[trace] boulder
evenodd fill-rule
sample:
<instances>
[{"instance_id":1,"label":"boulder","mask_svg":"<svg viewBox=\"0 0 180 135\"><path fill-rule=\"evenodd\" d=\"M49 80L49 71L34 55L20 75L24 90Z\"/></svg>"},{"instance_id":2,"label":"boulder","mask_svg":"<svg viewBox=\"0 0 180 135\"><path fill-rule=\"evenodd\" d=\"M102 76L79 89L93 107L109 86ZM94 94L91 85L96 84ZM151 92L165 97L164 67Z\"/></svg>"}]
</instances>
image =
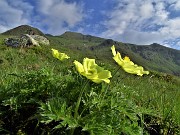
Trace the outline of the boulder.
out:
<instances>
[{"instance_id":1,"label":"boulder","mask_svg":"<svg viewBox=\"0 0 180 135\"><path fill-rule=\"evenodd\" d=\"M31 35L27 34L22 35L20 38L20 42L22 43L20 43L22 47L36 46L39 46L39 44L36 40L31 37Z\"/></svg>"},{"instance_id":2,"label":"boulder","mask_svg":"<svg viewBox=\"0 0 180 135\"><path fill-rule=\"evenodd\" d=\"M20 43L18 38L7 38L4 40L5 44L5 45L14 47L18 47Z\"/></svg>"},{"instance_id":3,"label":"boulder","mask_svg":"<svg viewBox=\"0 0 180 135\"><path fill-rule=\"evenodd\" d=\"M44 45L50 45L49 40L46 38L42 36L38 35L29 35L34 39L41 45L41 44Z\"/></svg>"},{"instance_id":4,"label":"boulder","mask_svg":"<svg viewBox=\"0 0 180 135\"><path fill-rule=\"evenodd\" d=\"M37 46L44 45L48 45L50 44L48 39L44 37L39 35L35 35L23 34L23 35L19 37L15 37L7 38L4 40L6 45L14 47L24 47Z\"/></svg>"}]
</instances>

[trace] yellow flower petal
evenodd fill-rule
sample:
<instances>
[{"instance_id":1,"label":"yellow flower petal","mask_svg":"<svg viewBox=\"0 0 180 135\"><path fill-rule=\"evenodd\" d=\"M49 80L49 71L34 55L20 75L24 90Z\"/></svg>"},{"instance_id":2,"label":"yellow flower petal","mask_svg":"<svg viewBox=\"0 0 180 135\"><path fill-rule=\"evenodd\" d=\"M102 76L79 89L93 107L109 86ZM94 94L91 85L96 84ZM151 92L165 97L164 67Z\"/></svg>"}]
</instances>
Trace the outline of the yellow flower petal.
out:
<instances>
[{"instance_id":1,"label":"yellow flower petal","mask_svg":"<svg viewBox=\"0 0 180 135\"><path fill-rule=\"evenodd\" d=\"M59 53L59 55L58 59L61 60L68 59L71 58L64 53Z\"/></svg>"},{"instance_id":2,"label":"yellow flower petal","mask_svg":"<svg viewBox=\"0 0 180 135\"><path fill-rule=\"evenodd\" d=\"M83 65L79 62L75 60L74 63L77 70L80 74L84 72L84 70Z\"/></svg>"},{"instance_id":3,"label":"yellow flower petal","mask_svg":"<svg viewBox=\"0 0 180 135\"><path fill-rule=\"evenodd\" d=\"M130 62L130 61L129 57L125 56L124 59L124 61Z\"/></svg>"},{"instance_id":4,"label":"yellow flower petal","mask_svg":"<svg viewBox=\"0 0 180 135\"><path fill-rule=\"evenodd\" d=\"M84 58L83 63L84 69L87 74L89 69L90 70L92 67L93 69L93 66L97 65L95 63L95 59L92 59Z\"/></svg>"},{"instance_id":5,"label":"yellow flower petal","mask_svg":"<svg viewBox=\"0 0 180 135\"><path fill-rule=\"evenodd\" d=\"M111 48L113 54L114 56L113 58L118 64L119 65L125 70L123 71L125 71L132 74L136 74L140 76L142 76L144 74L149 74L149 71L144 71L143 67L142 66L138 66L138 65L133 63L129 58L130 57L125 56L123 60L121 57L121 55L118 51L115 56L114 54L116 53L113 52L117 52L115 50L114 44Z\"/></svg>"},{"instance_id":6,"label":"yellow flower petal","mask_svg":"<svg viewBox=\"0 0 180 135\"><path fill-rule=\"evenodd\" d=\"M110 81L110 80L106 78L111 78L112 77L110 72L107 70L103 70L105 71L100 72L98 75L99 78L107 83L111 82Z\"/></svg>"},{"instance_id":7,"label":"yellow flower petal","mask_svg":"<svg viewBox=\"0 0 180 135\"><path fill-rule=\"evenodd\" d=\"M100 67L95 63L95 59L84 58L83 60L83 64L82 64L75 60L74 63L78 72L82 75L96 83L100 83L104 81L104 82L108 83L110 82L109 78L112 77L111 74L111 72L107 70L105 70L101 67Z\"/></svg>"},{"instance_id":8,"label":"yellow flower petal","mask_svg":"<svg viewBox=\"0 0 180 135\"><path fill-rule=\"evenodd\" d=\"M111 48L113 56L117 55L116 54L115 48L114 44Z\"/></svg>"},{"instance_id":9,"label":"yellow flower petal","mask_svg":"<svg viewBox=\"0 0 180 135\"><path fill-rule=\"evenodd\" d=\"M54 57L60 60L61 61L63 61L65 59L69 59L70 57L64 53L62 53L55 49L51 49L52 51L52 53L53 57Z\"/></svg>"},{"instance_id":10,"label":"yellow flower petal","mask_svg":"<svg viewBox=\"0 0 180 135\"><path fill-rule=\"evenodd\" d=\"M59 54L58 50L52 49L51 48L53 57L57 58L59 55Z\"/></svg>"},{"instance_id":11,"label":"yellow flower petal","mask_svg":"<svg viewBox=\"0 0 180 135\"><path fill-rule=\"evenodd\" d=\"M122 58L121 57L120 53L118 52L113 58L121 67L123 64L124 63Z\"/></svg>"}]
</instances>

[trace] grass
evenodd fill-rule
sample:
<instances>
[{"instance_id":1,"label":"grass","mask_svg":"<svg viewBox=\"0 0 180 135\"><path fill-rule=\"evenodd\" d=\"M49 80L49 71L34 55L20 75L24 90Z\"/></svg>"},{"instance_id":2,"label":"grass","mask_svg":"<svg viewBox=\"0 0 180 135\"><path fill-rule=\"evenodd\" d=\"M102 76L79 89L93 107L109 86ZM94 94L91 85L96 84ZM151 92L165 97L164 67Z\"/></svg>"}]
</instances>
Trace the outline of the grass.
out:
<instances>
[{"instance_id":1,"label":"grass","mask_svg":"<svg viewBox=\"0 0 180 135\"><path fill-rule=\"evenodd\" d=\"M0 36L0 91L0 134L7 134L38 134L115 134L149 134L178 134L180 131L180 97L179 87L180 79L171 75L156 72L152 72L148 75L140 77L126 73L121 69L117 70L120 67L112 60L103 54L106 53L112 53L106 49L100 54L100 52L95 50L92 53L87 47L77 48L76 44L81 44L84 46L81 42L62 39L61 40L57 37L51 37L51 46L47 46L27 48L13 48L4 46L2 40L5 36ZM78 74L74 67L73 62L75 59L81 62L84 57L95 58L98 64L106 69L110 70L112 74L116 73L113 77L110 84L108 85L104 83L100 84L95 84ZM72 58L63 62L62 62L52 57L51 48L54 48L66 53ZM75 107L81 90L86 81L87 83L84 87L84 92L82 95L80 105L77 113ZM61 44L62 40L67 44ZM74 116L75 111L78 116ZM54 38L58 38L58 40L54 40Z\"/></svg>"}]
</instances>

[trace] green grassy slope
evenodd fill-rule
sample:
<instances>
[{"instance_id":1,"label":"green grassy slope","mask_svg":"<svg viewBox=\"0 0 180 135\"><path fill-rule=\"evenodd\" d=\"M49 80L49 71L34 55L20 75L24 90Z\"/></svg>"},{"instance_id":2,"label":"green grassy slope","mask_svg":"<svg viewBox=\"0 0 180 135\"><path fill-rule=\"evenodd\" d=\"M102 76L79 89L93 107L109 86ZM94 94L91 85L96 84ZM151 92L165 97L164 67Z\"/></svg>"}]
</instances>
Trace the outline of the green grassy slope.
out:
<instances>
[{"instance_id":1,"label":"green grassy slope","mask_svg":"<svg viewBox=\"0 0 180 135\"><path fill-rule=\"evenodd\" d=\"M42 102L40 99L42 98L44 102L49 100L57 94L59 99L60 97L58 91L65 87L67 84L70 85L64 92L63 98L68 95L73 99L67 101L68 104L72 104L76 101L77 96L72 96L75 92L75 95L80 91L80 88L73 89L78 83L71 78L72 73L71 70L74 66L73 61L77 60L81 62L84 57L95 58L97 63L106 69L110 70L114 76L109 87L111 88L105 95L111 107L114 105L113 98L110 92L116 92L120 96L116 97L121 99L119 104L122 104L120 112L126 113L121 116L128 115L124 118L134 120L136 115L131 115L134 113L131 107L134 103L136 104L134 108L137 108L136 113L139 114L144 113L143 118L142 119L146 120L146 125L143 126L149 130L152 128L159 133L163 132L164 134L171 133L178 133L180 129L180 108L180 93L179 88L180 81L179 77L175 77L170 75L152 72L148 75L140 77L126 73L120 68L117 73L116 70L120 67L113 61L110 47L114 44L119 52L121 52L122 56L128 55L134 62L144 66L148 69L152 69L157 66L157 70L162 69L161 67L163 63L161 60L165 60L164 56L166 52L166 48L163 48L165 53L160 53L157 48L152 52L151 50L155 48L151 46L136 46L103 39L94 37L84 36L80 34L73 33L69 33L59 36L53 36L47 35L51 45L50 46L46 46L27 48L13 48L3 45L3 39L9 35L0 35L0 104L1 102L0 111L0 133L8 133L10 129L15 133L23 132L27 133L33 132L37 134L47 133L51 134L52 126L56 126L56 123L45 124L43 125L33 119L39 118L39 107L36 103ZM69 55L72 59L62 62L52 57L51 48L54 48ZM172 66L178 64L174 58L180 52L170 52L168 56L169 60L165 61ZM14 75L21 75L28 74L32 75L26 80ZM178 67L174 66L174 68L166 67L164 71L172 71ZM29 112L34 112L29 117L22 115ZM145 112L147 109L152 109L154 112ZM14 127L7 125L12 124L11 120L15 123ZM8 100L14 97L17 96L17 100ZM31 125L32 130L28 132L29 125ZM17 95L15 94L17 90L21 91ZM93 85L94 90L99 86ZM14 110L11 108L17 108L22 110ZM152 61L154 67L148 62ZM162 62L160 66L156 61ZM43 73L39 75L39 71L43 71ZM95 95L89 99L94 99L96 95ZM12 117L8 118L8 112ZM83 102L88 97L84 97ZM96 111L101 108L96 108L95 111ZM126 131L130 130L125 127ZM7 110L7 114L3 110ZM123 101L124 96L126 100ZM7 118L5 120L4 114ZM107 118L111 117L109 114ZM3 129L1 131L1 124ZM27 82L30 80L29 85ZM143 109L145 110L140 110L139 108ZM10 110L8 107L9 104ZM68 129L63 130L67 131Z\"/></svg>"},{"instance_id":2,"label":"green grassy slope","mask_svg":"<svg viewBox=\"0 0 180 135\"><path fill-rule=\"evenodd\" d=\"M71 48L72 51L77 51L89 54L89 53L94 55L97 59L105 60L109 60L113 57L110 51L110 47L114 44L119 52L121 53L123 57L125 56L129 56L135 63L143 65L146 68L150 70L159 71L157 72L162 72L179 76L180 72L180 64L179 60L180 56L180 51L165 47L162 46L157 44L149 45L139 45L127 44L114 41L110 39L107 39L107 40L95 37L91 37L91 40L82 37L85 37L85 35L66 32L66 33L59 37L50 37L48 38L53 38L52 42L53 44L57 44L58 42L62 45L66 46L67 48Z\"/></svg>"}]
</instances>

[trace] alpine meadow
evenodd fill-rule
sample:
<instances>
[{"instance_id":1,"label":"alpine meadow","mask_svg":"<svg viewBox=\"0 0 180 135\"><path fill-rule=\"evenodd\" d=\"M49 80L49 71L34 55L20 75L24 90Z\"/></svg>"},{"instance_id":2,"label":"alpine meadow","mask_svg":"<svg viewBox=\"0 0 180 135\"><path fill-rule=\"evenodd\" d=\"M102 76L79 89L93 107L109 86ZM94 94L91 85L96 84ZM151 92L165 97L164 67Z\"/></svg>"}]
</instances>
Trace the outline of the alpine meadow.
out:
<instances>
[{"instance_id":1,"label":"alpine meadow","mask_svg":"<svg viewBox=\"0 0 180 135\"><path fill-rule=\"evenodd\" d=\"M36 28L27 25L23 25L0 34L0 134L3 135L180 135L180 50L168 48L155 43L148 45L139 45L124 43L112 40L68 31L61 35L55 36L49 34L45 34Z\"/></svg>"}]
</instances>

